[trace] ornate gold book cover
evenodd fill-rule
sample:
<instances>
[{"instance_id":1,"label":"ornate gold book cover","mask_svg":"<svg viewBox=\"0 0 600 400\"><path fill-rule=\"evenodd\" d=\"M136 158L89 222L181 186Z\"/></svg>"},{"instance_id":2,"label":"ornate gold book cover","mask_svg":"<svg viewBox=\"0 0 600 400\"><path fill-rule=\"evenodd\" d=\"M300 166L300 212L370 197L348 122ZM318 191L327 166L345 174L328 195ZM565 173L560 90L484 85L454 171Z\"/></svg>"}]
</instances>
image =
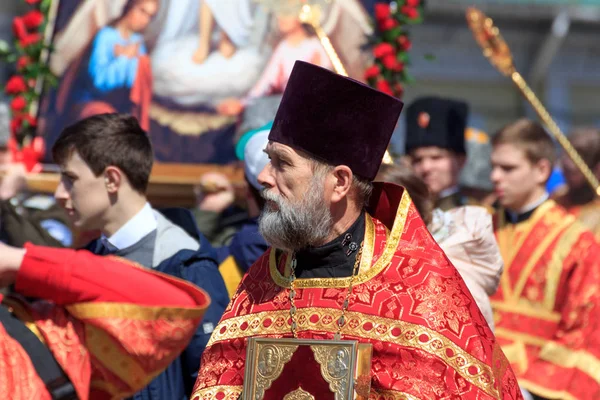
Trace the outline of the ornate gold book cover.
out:
<instances>
[{"instance_id":1,"label":"ornate gold book cover","mask_svg":"<svg viewBox=\"0 0 600 400\"><path fill-rule=\"evenodd\" d=\"M371 379L370 373L371 363L372 345L351 341L256 338L249 338L244 379L244 388L242 398L246 400L328 400L366 400L369 395Z\"/></svg>"}]
</instances>

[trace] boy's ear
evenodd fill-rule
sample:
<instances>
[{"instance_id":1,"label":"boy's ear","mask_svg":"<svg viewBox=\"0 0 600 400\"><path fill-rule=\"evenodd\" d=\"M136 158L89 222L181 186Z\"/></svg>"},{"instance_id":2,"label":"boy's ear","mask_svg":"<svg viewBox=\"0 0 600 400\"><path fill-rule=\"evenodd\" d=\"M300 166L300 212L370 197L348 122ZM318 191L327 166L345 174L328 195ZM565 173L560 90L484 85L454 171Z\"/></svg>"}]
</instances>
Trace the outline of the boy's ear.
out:
<instances>
[{"instance_id":1,"label":"boy's ear","mask_svg":"<svg viewBox=\"0 0 600 400\"><path fill-rule=\"evenodd\" d=\"M117 167L110 166L105 169L104 174L104 179L106 188L109 193L113 194L117 192L122 183L122 173Z\"/></svg>"}]
</instances>

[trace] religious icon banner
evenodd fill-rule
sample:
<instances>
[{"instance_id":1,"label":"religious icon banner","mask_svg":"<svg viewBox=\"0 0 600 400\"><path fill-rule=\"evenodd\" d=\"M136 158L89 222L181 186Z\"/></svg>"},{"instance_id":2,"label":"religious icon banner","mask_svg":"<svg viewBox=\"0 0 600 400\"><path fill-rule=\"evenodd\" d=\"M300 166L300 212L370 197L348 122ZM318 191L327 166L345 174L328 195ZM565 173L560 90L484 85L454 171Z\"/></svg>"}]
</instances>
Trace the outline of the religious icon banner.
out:
<instances>
[{"instance_id":1,"label":"religious icon banner","mask_svg":"<svg viewBox=\"0 0 600 400\"><path fill-rule=\"evenodd\" d=\"M302 60L333 70L332 63L313 29L298 18L305 1L297 0L53 0L47 40L53 49L47 64L58 81L58 87L44 86L39 109L39 131L49 150L62 129L79 119L99 113L121 112L134 114L153 140L156 161L172 164L226 165L236 161L234 146L244 132L264 125L273 118L295 61ZM329 1L311 0L311 4L320 5L320 23L351 76L361 80L368 58L362 48L367 36L372 33L370 18L360 0ZM46 154L46 161L51 161L51 154Z\"/></svg>"}]
</instances>

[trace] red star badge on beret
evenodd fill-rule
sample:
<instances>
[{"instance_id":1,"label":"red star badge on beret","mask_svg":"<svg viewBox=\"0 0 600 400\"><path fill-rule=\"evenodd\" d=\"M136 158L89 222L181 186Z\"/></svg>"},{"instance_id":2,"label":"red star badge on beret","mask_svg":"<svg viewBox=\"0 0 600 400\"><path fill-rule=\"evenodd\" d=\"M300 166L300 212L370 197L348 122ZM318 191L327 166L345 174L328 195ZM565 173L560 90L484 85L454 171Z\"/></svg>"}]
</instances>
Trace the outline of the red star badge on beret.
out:
<instances>
[{"instance_id":1,"label":"red star badge on beret","mask_svg":"<svg viewBox=\"0 0 600 400\"><path fill-rule=\"evenodd\" d=\"M424 129L428 127L430 122L430 115L426 112L421 112L418 116L417 122L420 127Z\"/></svg>"}]
</instances>

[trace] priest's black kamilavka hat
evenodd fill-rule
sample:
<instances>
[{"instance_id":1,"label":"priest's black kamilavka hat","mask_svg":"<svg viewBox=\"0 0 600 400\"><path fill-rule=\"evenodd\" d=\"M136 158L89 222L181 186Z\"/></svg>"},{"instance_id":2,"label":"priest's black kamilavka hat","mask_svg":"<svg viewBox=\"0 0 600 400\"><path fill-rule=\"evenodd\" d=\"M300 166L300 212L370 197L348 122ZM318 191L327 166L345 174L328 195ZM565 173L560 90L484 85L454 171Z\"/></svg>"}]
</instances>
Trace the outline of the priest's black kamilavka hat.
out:
<instances>
[{"instance_id":1,"label":"priest's black kamilavka hat","mask_svg":"<svg viewBox=\"0 0 600 400\"><path fill-rule=\"evenodd\" d=\"M331 165L346 165L358 176L371 180L375 178L397 122L403 106L401 101L350 78L344 77L328 70L302 61L296 61L270 132L269 140L283 144L304 152Z\"/></svg>"},{"instance_id":2,"label":"priest's black kamilavka hat","mask_svg":"<svg viewBox=\"0 0 600 400\"><path fill-rule=\"evenodd\" d=\"M468 115L468 104L457 100L435 97L423 97L417 99L406 108L406 154L418 148L434 146L451 150L459 154L465 154L465 132Z\"/></svg>"}]
</instances>

